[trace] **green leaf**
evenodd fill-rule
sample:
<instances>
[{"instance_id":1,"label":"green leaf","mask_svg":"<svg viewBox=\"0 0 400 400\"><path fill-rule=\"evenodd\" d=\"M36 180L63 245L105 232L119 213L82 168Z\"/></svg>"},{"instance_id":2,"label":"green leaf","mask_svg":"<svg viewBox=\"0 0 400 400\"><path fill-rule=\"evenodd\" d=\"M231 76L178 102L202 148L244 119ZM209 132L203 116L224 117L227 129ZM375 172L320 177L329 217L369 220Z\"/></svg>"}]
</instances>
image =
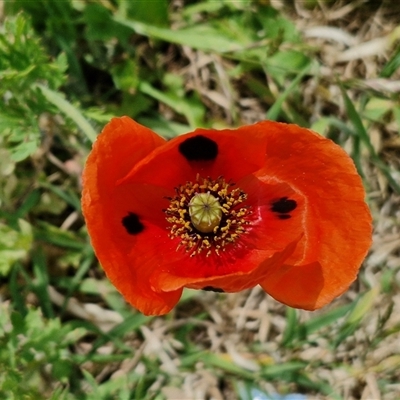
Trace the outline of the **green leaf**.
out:
<instances>
[{"instance_id":1,"label":"green leaf","mask_svg":"<svg viewBox=\"0 0 400 400\"><path fill-rule=\"evenodd\" d=\"M55 226L43 221L38 221L34 231L34 235L36 240L41 240L54 245L69 249L78 250L83 251L87 245L86 243L75 234L69 231L63 230Z\"/></svg>"},{"instance_id":2,"label":"green leaf","mask_svg":"<svg viewBox=\"0 0 400 400\"><path fill-rule=\"evenodd\" d=\"M109 9L100 4L92 3L87 3L84 7L82 18L86 25L85 36L89 42L100 41L106 42L105 41L116 38L123 44L127 43L131 34L129 29L115 22L112 18L112 14ZM135 5L139 3L135 1Z\"/></svg>"},{"instance_id":3,"label":"green leaf","mask_svg":"<svg viewBox=\"0 0 400 400\"><path fill-rule=\"evenodd\" d=\"M116 17L115 20L119 23L130 28L138 34L176 44L188 46L195 49L210 51L220 53L236 51L242 48L244 44L236 42L232 37L223 36L220 31L207 24L194 26L190 28L184 28L177 30L173 30L166 28L161 28L156 26L143 23L138 21L128 20L124 18Z\"/></svg>"},{"instance_id":4,"label":"green leaf","mask_svg":"<svg viewBox=\"0 0 400 400\"><path fill-rule=\"evenodd\" d=\"M387 115L393 108L393 102L389 100L375 97L371 97L367 103L363 113L364 117L372 121L377 122L381 122L385 115Z\"/></svg>"},{"instance_id":5,"label":"green leaf","mask_svg":"<svg viewBox=\"0 0 400 400\"><path fill-rule=\"evenodd\" d=\"M24 259L31 247L33 238L31 225L27 222L19 218L18 222L19 230L15 230L4 224L0 223L0 275L7 276L15 261Z\"/></svg>"},{"instance_id":6,"label":"green leaf","mask_svg":"<svg viewBox=\"0 0 400 400\"><path fill-rule=\"evenodd\" d=\"M158 90L153 87L147 82L141 82L139 85L139 90L144 93L166 104L177 112L177 113L182 114L187 118L188 122L192 129L203 125L203 117L205 113L204 107L198 99L194 98L181 98L174 94L170 93L166 93Z\"/></svg>"},{"instance_id":7,"label":"green leaf","mask_svg":"<svg viewBox=\"0 0 400 400\"><path fill-rule=\"evenodd\" d=\"M117 64L111 69L111 73L116 87L121 90L126 91L134 91L137 87L140 80L138 74L138 67L132 59L129 59Z\"/></svg>"},{"instance_id":8,"label":"green leaf","mask_svg":"<svg viewBox=\"0 0 400 400\"><path fill-rule=\"evenodd\" d=\"M303 69L308 67L310 63L310 58L303 53L298 51L292 50L288 50L286 51L279 51L271 56L266 57L263 63L267 72L274 76L277 76L289 73L297 73L302 72Z\"/></svg>"},{"instance_id":9,"label":"green leaf","mask_svg":"<svg viewBox=\"0 0 400 400\"><path fill-rule=\"evenodd\" d=\"M317 120L311 125L310 129L318 133L323 136L326 136L326 134L328 130L330 125L330 121L329 118L323 117L322 117Z\"/></svg>"},{"instance_id":10,"label":"green leaf","mask_svg":"<svg viewBox=\"0 0 400 400\"><path fill-rule=\"evenodd\" d=\"M39 146L39 141L37 137L32 137L31 135L31 140L29 140L29 135L27 135L27 141L19 143L19 144L11 148L11 157L13 161L18 162L23 160L30 156L30 155L34 153Z\"/></svg>"},{"instance_id":11,"label":"green leaf","mask_svg":"<svg viewBox=\"0 0 400 400\"><path fill-rule=\"evenodd\" d=\"M40 130L38 121L41 114L51 112L52 107L37 90L36 84L40 83L48 86L54 90L65 82L64 73L67 67L64 55L59 55L55 62L51 60L42 46L41 41L32 28L29 19L24 14L20 14L15 17L7 17L0 29L0 98L0 141L10 153L13 160L17 162L24 160L34 153L40 145L42 132Z\"/></svg>"},{"instance_id":12,"label":"green leaf","mask_svg":"<svg viewBox=\"0 0 400 400\"><path fill-rule=\"evenodd\" d=\"M150 25L159 26L167 26L169 22L169 12L168 14L169 1L165 0L151 0L151 12L149 12L149 3L144 1L130 1L126 2L126 10L127 14L131 19L143 22Z\"/></svg>"}]
</instances>

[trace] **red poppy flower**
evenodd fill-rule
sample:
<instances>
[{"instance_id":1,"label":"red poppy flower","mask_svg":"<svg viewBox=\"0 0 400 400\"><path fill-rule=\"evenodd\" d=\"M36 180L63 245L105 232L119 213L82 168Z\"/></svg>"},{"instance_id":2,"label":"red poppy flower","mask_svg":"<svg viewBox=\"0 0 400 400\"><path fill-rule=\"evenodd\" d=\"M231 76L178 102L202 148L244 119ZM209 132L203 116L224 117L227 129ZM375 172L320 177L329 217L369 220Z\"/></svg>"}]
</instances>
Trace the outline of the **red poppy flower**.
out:
<instances>
[{"instance_id":1,"label":"red poppy flower","mask_svg":"<svg viewBox=\"0 0 400 400\"><path fill-rule=\"evenodd\" d=\"M216 130L200 129L168 141L127 117L113 119L98 137L88 158L83 177L83 212L95 252L108 277L129 303L145 314L161 315L168 312L178 301L184 287L225 292L236 292L260 284L265 291L281 302L293 307L311 310L322 307L344 292L354 280L371 243L371 216L364 200L365 192L352 160L339 146L311 131L294 125L266 121L234 130Z\"/></svg>"}]
</instances>

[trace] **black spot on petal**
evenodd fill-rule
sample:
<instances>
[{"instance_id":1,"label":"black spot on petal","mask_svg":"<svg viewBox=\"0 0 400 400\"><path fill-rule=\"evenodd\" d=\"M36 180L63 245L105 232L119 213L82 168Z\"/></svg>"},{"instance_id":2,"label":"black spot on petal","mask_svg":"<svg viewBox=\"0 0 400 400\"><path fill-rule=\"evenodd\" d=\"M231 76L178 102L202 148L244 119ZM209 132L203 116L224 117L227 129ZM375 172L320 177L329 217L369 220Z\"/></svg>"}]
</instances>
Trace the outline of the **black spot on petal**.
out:
<instances>
[{"instance_id":1,"label":"black spot on petal","mask_svg":"<svg viewBox=\"0 0 400 400\"><path fill-rule=\"evenodd\" d=\"M221 293L225 292L224 291L224 290L220 288L216 288L211 286L207 286L203 288L202 289L202 290L207 291L211 291Z\"/></svg>"},{"instance_id":2,"label":"black spot on petal","mask_svg":"<svg viewBox=\"0 0 400 400\"><path fill-rule=\"evenodd\" d=\"M187 139L179 145L179 152L189 161L212 161L217 157L218 153L218 146L216 142L208 138L201 135L199 135Z\"/></svg>"},{"instance_id":3,"label":"black spot on petal","mask_svg":"<svg viewBox=\"0 0 400 400\"><path fill-rule=\"evenodd\" d=\"M291 218L291 215L289 214L278 214L278 218L283 220Z\"/></svg>"},{"instance_id":4,"label":"black spot on petal","mask_svg":"<svg viewBox=\"0 0 400 400\"><path fill-rule=\"evenodd\" d=\"M123 218L122 219L122 224L126 230L128 234L135 235L140 233L144 230L144 226L140 220L137 214L130 212L129 211L128 215Z\"/></svg>"},{"instance_id":5,"label":"black spot on petal","mask_svg":"<svg viewBox=\"0 0 400 400\"><path fill-rule=\"evenodd\" d=\"M271 207L271 211L282 214L286 214L291 212L292 211L297 208L297 203L295 200L289 199L287 197L283 197L273 202Z\"/></svg>"}]
</instances>

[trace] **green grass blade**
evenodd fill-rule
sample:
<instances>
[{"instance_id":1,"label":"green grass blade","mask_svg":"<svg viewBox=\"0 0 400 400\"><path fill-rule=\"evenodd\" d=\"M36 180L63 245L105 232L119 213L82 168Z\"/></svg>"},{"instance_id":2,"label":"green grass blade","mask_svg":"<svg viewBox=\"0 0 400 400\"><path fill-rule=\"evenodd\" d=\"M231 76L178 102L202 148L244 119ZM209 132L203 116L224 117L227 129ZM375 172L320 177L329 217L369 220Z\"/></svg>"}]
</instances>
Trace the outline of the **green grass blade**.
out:
<instances>
[{"instance_id":1,"label":"green grass blade","mask_svg":"<svg viewBox=\"0 0 400 400\"><path fill-rule=\"evenodd\" d=\"M158 90L152 87L148 82L144 81L139 84L138 88L141 92L167 105L173 109L177 112L185 116L192 130L193 129L202 125L203 125L203 117L204 111L203 107L198 105L186 98L173 97L163 92Z\"/></svg>"},{"instance_id":2,"label":"green grass blade","mask_svg":"<svg viewBox=\"0 0 400 400\"><path fill-rule=\"evenodd\" d=\"M374 305L376 297L378 296L379 292L377 288L373 288L361 296L352 304L352 308L349 314L340 329L333 342L334 347L336 347L344 340L355 332L359 326L362 320L368 313Z\"/></svg>"},{"instance_id":3,"label":"green grass blade","mask_svg":"<svg viewBox=\"0 0 400 400\"><path fill-rule=\"evenodd\" d=\"M25 316L27 312L27 309L24 296L19 285L19 273L23 268L22 263L16 262L14 266L11 270L10 276L9 287L10 292L14 307L15 310L18 311L21 315Z\"/></svg>"},{"instance_id":4,"label":"green grass blade","mask_svg":"<svg viewBox=\"0 0 400 400\"><path fill-rule=\"evenodd\" d=\"M33 282L35 291L40 303L41 307L43 311L44 315L50 318L54 318L54 312L52 303L48 292L49 282L49 278L48 274L46 261L45 256L42 249L37 249L33 255L33 267L35 278Z\"/></svg>"},{"instance_id":5,"label":"green grass blade","mask_svg":"<svg viewBox=\"0 0 400 400\"><path fill-rule=\"evenodd\" d=\"M291 361L277 365L271 365L263 367L261 371L261 375L266 379L272 379L277 378L281 379L292 380L292 374L300 371L304 369L307 364L305 362L295 361Z\"/></svg>"},{"instance_id":6,"label":"green grass blade","mask_svg":"<svg viewBox=\"0 0 400 400\"><path fill-rule=\"evenodd\" d=\"M291 307L287 307L286 310L286 328L283 335L282 342L282 346L286 347L289 346L298 335L298 334L297 330L299 326L297 318L297 311Z\"/></svg>"},{"instance_id":7,"label":"green grass blade","mask_svg":"<svg viewBox=\"0 0 400 400\"><path fill-rule=\"evenodd\" d=\"M47 182L42 181L40 184L41 187L51 190L52 192L58 196L68 204L73 207L76 211L80 212L81 210L81 205L79 197L72 190L68 190L66 191L59 187Z\"/></svg>"},{"instance_id":8,"label":"green grass blade","mask_svg":"<svg viewBox=\"0 0 400 400\"><path fill-rule=\"evenodd\" d=\"M37 85L41 91L48 101L55 105L60 111L62 113L73 120L91 142L94 142L97 136L96 132L90 124L76 107L66 100L58 93L40 84Z\"/></svg>"},{"instance_id":9,"label":"green grass blade","mask_svg":"<svg viewBox=\"0 0 400 400\"><path fill-rule=\"evenodd\" d=\"M173 30L146 24L141 22L118 17L115 17L114 20L119 23L131 29L138 34L161 40L168 42L190 47L194 49L212 51L219 53L229 52L239 50L243 47L240 44L225 36L219 31L210 25L199 25L178 30Z\"/></svg>"},{"instance_id":10,"label":"green grass blade","mask_svg":"<svg viewBox=\"0 0 400 400\"><path fill-rule=\"evenodd\" d=\"M396 52L395 52L391 58L385 65L382 69L379 75L383 78L390 78L395 72L399 70L400 66L400 48L399 46Z\"/></svg>"},{"instance_id":11,"label":"green grass blade","mask_svg":"<svg viewBox=\"0 0 400 400\"><path fill-rule=\"evenodd\" d=\"M306 338L311 334L332 324L340 318L344 317L349 311L352 307L352 303L348 305L346 305L333 309L328 312L318 316L304 323L304 332Z\"/></svg>"},{"instance_id":12,"label":"green grass blade","mask_svg":"<svg viewBox=\"0 0 400 400\"><path fill-rule=\"evenodd\" d=\"M266 119L275 121L277 120L282 109L283 104L287 98L293 91L295 87L299 84L302 79L310 70L312 65L311 63L304 67L301 71L286 89L276 100L270 109L266 112Z\"/></svg>"},{"instance_id":13,"label":"green grass blade","mask_svg":"<svg viewBox=\"0 0 400 400\"><path fill-rule=\"evenodd\" d=\"M369 152L372 161L375 165L386 177L393 188L397 193L400 193L400 186L397 182L393 177L391 172L389 168L380 158L377 154L371 142L368 134L365 128L360 116L351 100L342 85L340 83L340 86L346 109L349 118L354 128L354 134L358 136Z\"/></svg>"}]
</instances>

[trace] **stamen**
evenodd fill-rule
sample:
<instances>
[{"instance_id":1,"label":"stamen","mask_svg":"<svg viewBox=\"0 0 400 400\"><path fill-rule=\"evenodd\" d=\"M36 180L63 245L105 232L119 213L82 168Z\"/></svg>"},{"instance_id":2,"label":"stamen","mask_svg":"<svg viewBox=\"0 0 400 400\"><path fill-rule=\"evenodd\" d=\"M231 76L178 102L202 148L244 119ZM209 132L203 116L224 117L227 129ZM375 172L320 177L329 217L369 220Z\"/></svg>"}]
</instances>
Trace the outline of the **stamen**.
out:
<instances>
[{"instance_id":1,"label":"stamen","mask_svg":"<svg viewBox=\"0 0 400 400\"><path fill-rule=\"evenodd\" d=\"M174 189L177 196L168 199L171 203L165 212L167 221L171 224L169 227L171 239L180 238L177 250L183 248L192 256L196 256L204 251L206 256L213 254L220 256L220 252L225 251L227 247L237 242L241 235L247 233L252 212L249 206L243 205L248 195L239 188L233 188L234 184L227 182L221 177L215 180L208 178L201 178L197 175L196 182L189 182Z\"/></svg>"}]
</instances>

